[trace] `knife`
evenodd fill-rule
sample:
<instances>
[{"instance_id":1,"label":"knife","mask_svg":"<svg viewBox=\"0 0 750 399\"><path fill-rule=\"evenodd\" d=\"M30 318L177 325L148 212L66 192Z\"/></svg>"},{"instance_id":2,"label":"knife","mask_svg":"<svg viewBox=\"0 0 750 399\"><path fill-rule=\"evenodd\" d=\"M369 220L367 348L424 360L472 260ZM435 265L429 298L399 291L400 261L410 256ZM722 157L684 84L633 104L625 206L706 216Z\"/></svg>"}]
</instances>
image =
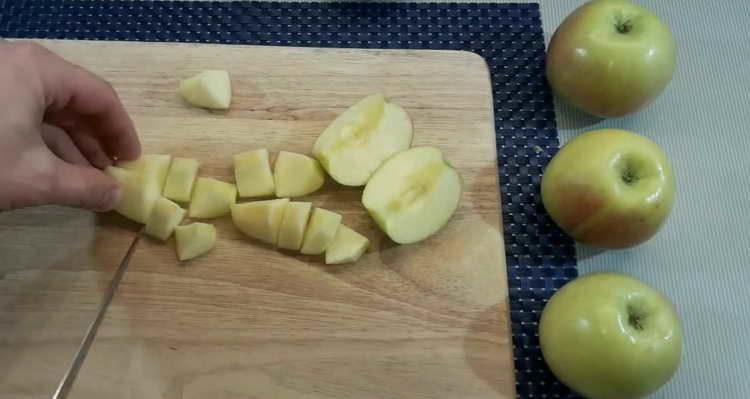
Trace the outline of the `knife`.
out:
<instances>
[{"instance_id":1,"label":"knife","mask_svg":"<svg viewBox=\"0 0 750 399\"><path fill-rule=\"evenodd\" d=\"M52 398L55 399L63 399L67 398L68 394L87 355L90 347L97 334L98 329L127 269L131 257L141 237L141 229L131 243L125 255L121 261L106 291L103 299L97 311L95 319L91 322L71 364L58 386Z\"/></svg>"}]
</instances>

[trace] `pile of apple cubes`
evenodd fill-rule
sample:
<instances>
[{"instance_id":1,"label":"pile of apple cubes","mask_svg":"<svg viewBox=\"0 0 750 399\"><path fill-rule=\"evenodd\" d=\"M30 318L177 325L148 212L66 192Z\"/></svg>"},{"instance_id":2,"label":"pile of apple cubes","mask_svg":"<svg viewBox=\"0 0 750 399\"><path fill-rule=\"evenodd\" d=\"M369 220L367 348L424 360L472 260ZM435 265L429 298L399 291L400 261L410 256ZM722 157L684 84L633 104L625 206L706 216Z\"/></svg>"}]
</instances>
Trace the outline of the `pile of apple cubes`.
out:
<instances>
[{"instance_id":1,"label":"pile of apple cubes","mask_svg":"<svg viewBox=\"0 0 750 399\"><path fill-rule=\"evenodd\" d=\"M268 149L257 149L233 155L236 185L207 177L198 177L199 160L151 154L134 161L121 163L108 169L108 173L120 182L123 194L115 210L127 218L146 225L143 232L165 242L174 232L178 259L187 260L208 252L215 246L217 235L214 225L198 222L180 226L185 216L200 219L216 218L231 214L234 225L245 235L262 242L310 255L325 254L326 264L355 262L370 246L367 238L342 224L342 216L332 211L313 207L311 203L289 200L313 193L324 184L326 172L340 184L364 188L362 203L381 229L395 242L405 244L422 241L442 228L457 209L462 189L461 178L444 158L440 150L430 147L409 148L412 140L412 122L406 111L398 105L389 102L380 94L373 94L356 103L336 118L317 139L313 149L314 157L285 151L279 151L272 172ZM227 71L211 70L181 82L179 92L186 101L195 106L214 109L228 109L231 102L231 85ZM275 199L237 203L238 198L278 197ZM189 204L186 211L179 204Z\"/></svg>"}]
</instances>

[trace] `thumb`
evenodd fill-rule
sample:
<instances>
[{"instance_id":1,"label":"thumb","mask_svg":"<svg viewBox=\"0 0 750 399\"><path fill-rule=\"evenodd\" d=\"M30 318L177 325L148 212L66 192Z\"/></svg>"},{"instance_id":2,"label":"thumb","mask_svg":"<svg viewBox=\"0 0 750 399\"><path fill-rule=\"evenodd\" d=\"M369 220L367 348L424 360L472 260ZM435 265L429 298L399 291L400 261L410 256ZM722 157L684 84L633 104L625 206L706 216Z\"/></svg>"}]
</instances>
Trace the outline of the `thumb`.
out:
<instances>
[{"instance_id":1,"label":"thumb","mask_svg":"<svg viewBox=\"0 0 750 399\"><path fill-rule=\"evenodd\" d=\"M120 199L121 194L118 182L113 178L102 171L93 167L67 163L63 161L59 161L56 166L56 170L49 199L56 204L99 211L107 211L112 209Z\"/></svg>"}]
</instances>

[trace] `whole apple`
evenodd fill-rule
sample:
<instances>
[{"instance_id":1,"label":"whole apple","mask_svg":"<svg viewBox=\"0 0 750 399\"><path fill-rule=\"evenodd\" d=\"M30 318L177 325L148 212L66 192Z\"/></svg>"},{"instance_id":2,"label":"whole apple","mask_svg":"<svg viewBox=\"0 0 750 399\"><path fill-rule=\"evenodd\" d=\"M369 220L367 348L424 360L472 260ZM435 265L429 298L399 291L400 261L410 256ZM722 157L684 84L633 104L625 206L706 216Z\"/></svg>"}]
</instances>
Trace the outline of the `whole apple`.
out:
<instances>
[{"instance_id":1,"label":"whole apple","mask_svg":"<svg viewBox=\"0 0 750 399\"><path fill-rule=\"evenodd\" d=\"M662 92L671 80L675 69L676 49L671 31L658 17L648 10L627 0L594 0L578 8L563 21L554 34L548 48L546 70L549 83L558 96L575 106L593 115L604 117L617 117L632 113L646 106Z\"/></svg>"},{"instance_id":2,"label":"whole apple","mask_svg":"<svg viewBox=\"0 0 750 399\"><path fill-rule=\"evenodd\" d=\"M590 399L632 399L641 398L656 390L669 381L678 369L681 358L683 338L681 324L674 308L668 299L651 287L636 279L625 275L612 273L597 273L581 277L567 284L551 297L543 311L539 327L539 336L543 357L556 377L570 388Z\"/></svg>"},{"instance_id":3,"label":"whole apple","mask_svg":"<svg viewBox=\"0 0 750 399\"><path fill-rule=\"evenodd\" d=\"M628 131L615 129L602 129L588 132L580 135L569 142L554 156L545 170L541 184L542 201L547 212L558 226L577 241L595 247L613 249L632 247L646 241L658 232L671 212L675 193L675 183L671 165L666 155L658 145L647 138Z\"/></svg>"}]
</instances>

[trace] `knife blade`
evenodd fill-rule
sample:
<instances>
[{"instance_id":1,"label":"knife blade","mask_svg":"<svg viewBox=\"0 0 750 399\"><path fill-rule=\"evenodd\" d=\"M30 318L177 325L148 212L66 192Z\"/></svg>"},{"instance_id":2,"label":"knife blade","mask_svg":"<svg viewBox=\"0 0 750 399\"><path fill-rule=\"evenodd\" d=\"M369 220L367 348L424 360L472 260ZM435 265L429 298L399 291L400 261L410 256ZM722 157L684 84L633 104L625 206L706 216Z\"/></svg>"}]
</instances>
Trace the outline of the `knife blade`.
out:
<instances>
[{"instance_id":1,"label":"knife blade","mask_svg":"<svg viewBox=\"0 0 750 399\"><path fill-rule=\"evenodd\" d=\"M100 325L128 267L129 262L140 239L142 230L140 230L131 243L125 255L121 261L104 295L104 297L97 310L97 313L93 321L91 322L71 364L59 384L52 398L55 399L64 399L68 397L69 392L86 357Z\"/></svg>"}]
</instances>

